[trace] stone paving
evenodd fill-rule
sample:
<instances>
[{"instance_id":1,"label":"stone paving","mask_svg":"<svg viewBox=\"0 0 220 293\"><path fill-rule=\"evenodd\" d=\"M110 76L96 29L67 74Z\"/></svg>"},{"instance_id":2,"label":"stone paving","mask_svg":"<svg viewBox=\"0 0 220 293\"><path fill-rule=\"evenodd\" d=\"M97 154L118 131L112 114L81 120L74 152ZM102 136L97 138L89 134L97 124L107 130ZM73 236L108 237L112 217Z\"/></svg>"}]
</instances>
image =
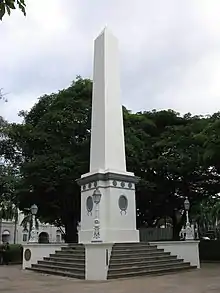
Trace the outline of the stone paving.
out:
<instances>
[{"instance_id":1,"label":"stone paving","mask_svg":"<svg viewBox=\"0 0 220 293\"><path fill-rule=\"evenodd\" d=\"M188 272L169 275L143 277L131 279L117 280L102 282L96 282L82 281L52 276L38 274L28 271L22 271L20 266L0 266L0 293L9 293L13 292L20 293L96 293L144 293L142 292L151 293L220 293L220 264L204 264L200 270L197 270Z\"/></svg>"}]
</instances>

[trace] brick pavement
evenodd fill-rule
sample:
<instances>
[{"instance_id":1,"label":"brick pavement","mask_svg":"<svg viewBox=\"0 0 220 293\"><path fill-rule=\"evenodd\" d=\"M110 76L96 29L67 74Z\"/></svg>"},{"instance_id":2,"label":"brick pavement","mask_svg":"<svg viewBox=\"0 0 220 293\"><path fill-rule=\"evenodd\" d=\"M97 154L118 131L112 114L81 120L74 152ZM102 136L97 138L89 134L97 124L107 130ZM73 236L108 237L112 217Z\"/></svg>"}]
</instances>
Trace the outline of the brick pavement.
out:
<instances>
[{"instance_id":1,"label":"brick pavement","mask_svg":"<svg viewBox=\"0 0 220 293\"><path fill-rule=\"evenodd\" d=\"M20 266L0 266L0 293L51 293L104 293L144 293L142 292L151 293L220 293L220 264L204 264L201 269L189 272L159 276L151 276L122 280L116 280L104 282L96 282L82 281L52 276L43 275L21 270Z\"/></svg>"}]
</instances>

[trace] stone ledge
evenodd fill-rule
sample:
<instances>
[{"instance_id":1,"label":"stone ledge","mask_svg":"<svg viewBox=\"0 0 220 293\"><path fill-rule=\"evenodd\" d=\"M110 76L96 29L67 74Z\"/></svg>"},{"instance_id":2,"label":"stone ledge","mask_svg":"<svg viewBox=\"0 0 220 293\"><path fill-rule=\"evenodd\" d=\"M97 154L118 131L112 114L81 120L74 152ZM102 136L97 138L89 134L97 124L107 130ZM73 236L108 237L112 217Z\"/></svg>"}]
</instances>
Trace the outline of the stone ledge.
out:
<instances>
[{"instance_id":1,"label":"stone ledge","mask_svg":"<svg viewBox=\"0 0 220 293\"><path fill-rule=\"evenodd\" d=\"M82 178L76 180L76 181L78 184L78 185L82 186L82 185L90 183L90 182L115 180L120 181L125 181L131 183L137 183L139 180L139 178L140 177L123 174L109 172L107 173L98 173L90 175L86 177L82 177Z\"/></svg>"}]
</instances>

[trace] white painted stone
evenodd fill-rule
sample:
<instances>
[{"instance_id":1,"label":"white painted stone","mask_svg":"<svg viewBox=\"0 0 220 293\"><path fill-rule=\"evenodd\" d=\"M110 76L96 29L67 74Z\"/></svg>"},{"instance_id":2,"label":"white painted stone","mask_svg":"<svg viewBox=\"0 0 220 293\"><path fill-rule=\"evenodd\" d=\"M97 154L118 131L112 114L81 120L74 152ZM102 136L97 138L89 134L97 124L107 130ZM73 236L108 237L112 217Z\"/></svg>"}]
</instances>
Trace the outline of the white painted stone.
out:
<instances>
[{"instance_id":1,"label":"white painted stone","mask_svg":"<svg viewBox=\"0 0 220 293\"><path fill-rule=\"evenodd\" d=\"M150 242L150 244L156 245L160 249L164 249L165 252L170 252L172 256L173 255L177 256L178 259L182 259L186 262L190 262L191 265L196 266L198 267L196 268L200 268L199 248L199 241L165 241L163 242Z\"/></svg>"},{"instance_id":2,"label":"white painted stone","mask_svg":"<svg viewBox=\"0 0 220 293\"><path fill-rule=\"evenodd\" d=\"M111 255L112 248L112 244L87 244L86 246L85 244L86 257L86 261L85 265L86 269L85 276L86 274L86 280L107 280L108 268Z\"/></svg>"},{"instance_id":3,"label":"white painted stone","mask_svg":"<svg viewBox=\"0 0 220 293\"><path fill-rule=\"evenodd\" d=\"M125 172L126 170L123 123L122 110L120 91L120 79L119 58L118 41L106 27L95 41L93 79L92 117L92 130L90 156L90 172L100 172L100 170L106 171L110 169L121 172Z\"/></svg>"},{"instance_id":4,"label":"white painted stone","mask_svg":"<svg viewBox=\"0 0 220 293\"><path fill-rule=\"evenodd\" d=\"M23 260L22 267L23 269L30 268L32 264L36 264L39 260L43 260L44 257L49 257L49 255L55 253L56 250L61 250L61 246L62 247L68 244L60 243L58 244L54 243L44 244L34 243L30 243L28 244L24 244L23 247ZM31 256L30 260L26 261L24 256L25 254L26 249L29 249L31 252Z\"/></svg>"},{"instance_id":5,"label":"white painted stone","mask_svg":"<svg viewBox=\"0 0 220 293\"><path fill-rule=\"evenodd\" d=\"M89 173L82 175L81 180L95 174L104 174L111 173L128 176L127 181L125 179L125 186L121 186L121 181L117 181L117 186L113 185L113 180L98 180L96 183L102 195L99 207L99 213L101 240L104 243L127 242L139 242L139 233L136 229L136 213L135 190L135 184L132 182L132 188L128 188L128 182L134 180L134 174L126 171L124 135L122 108L120 97L120 81L119 58L118 41L106 27L95 41L94 58L94 65L93 88L92 111L91 145L90 154L90 169ZM86 210L86 201L89 195L91 197L95 189L94 182L90 182L81 187L81 229L79 233L79 243L91 243L94 229L95 205L91 214ZM121 212L118 203L120 195L126 195L128 202L128 207L126 212Z\"/></svg>"},{"instance_id":6,"label":"white painted stone","mask_svg":"<svg viewBox=\"0 0 220 293\"><path fill-rule=\"evenodd\" d=\"M139 242L139 232L136 228L136 213L135 192L134 183L132 188L121 188L120 185L121 182L117 182L117 186L114 187L111 180L107 181L98 181L98 184L97 184L102 195L100 203L100 210L99 214L100 222L100 228L101 240L106 243L125 242ZM81 229L79 233L79 243L91 243L93 232L94 223L93 222L95 214L94 207L92 213L88 213L86 207L86 200L88 196L93 196L94 188L81 192ZM128 207L126 212L122 212L119 208L118 203L119 197L123 194L127 196L128 202Z\"/></svg>"}]
</instances>

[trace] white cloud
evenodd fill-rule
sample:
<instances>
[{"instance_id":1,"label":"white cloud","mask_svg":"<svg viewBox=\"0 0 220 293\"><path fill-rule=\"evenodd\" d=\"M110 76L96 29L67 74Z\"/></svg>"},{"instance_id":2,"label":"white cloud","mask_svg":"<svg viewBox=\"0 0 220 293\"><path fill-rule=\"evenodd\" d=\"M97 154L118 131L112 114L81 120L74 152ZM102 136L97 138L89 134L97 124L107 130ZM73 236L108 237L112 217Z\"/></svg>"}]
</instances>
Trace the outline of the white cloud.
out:
<instances>
[{"instance_id":1,"label":"white cloud","mask_svg":"<svg viewBox=\"0 0 220 293\"><path fill-rule=\"evenodd\" d=\"M106 24L120 40L123 103L129 108L135 110L145 110L169 108L182 112L192 112L198 114L211 113L220 109L220 87L218 79L220 75L220 25L219 16L220 4L219 0L157 0L153 1L147 0L80 0L32 0L27 2L27 15L26 19L19 11L14 11L10 17L6 17L0 25L1 44L0 49L1 62L0 67L0 87L4 88L5 92L9 92L7 104L1 104L0 114L11 120L17 120L17 112L22 109L29 109L40 95L53 92L69 85L77 74L91 78L92 70L93 40Z\"/></svg>"}]
</instances>

